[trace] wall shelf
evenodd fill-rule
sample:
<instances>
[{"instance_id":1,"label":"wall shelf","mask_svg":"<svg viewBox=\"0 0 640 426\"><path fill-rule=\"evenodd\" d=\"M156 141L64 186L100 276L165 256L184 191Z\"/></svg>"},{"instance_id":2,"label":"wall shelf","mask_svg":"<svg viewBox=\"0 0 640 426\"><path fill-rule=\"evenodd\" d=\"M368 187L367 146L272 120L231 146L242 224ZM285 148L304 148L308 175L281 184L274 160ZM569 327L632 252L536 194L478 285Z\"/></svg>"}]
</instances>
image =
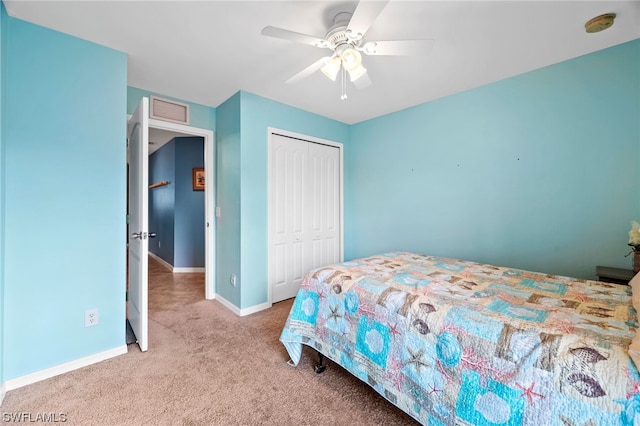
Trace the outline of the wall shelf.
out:
<instances>
[{"instance_id":1,"label":"wall shelf","mask_svg":"<svg viewBox=\"0 0 640 426\"><path fill-rule=\"evenodd\" d=\"M149 189L155 188L167 185L170 183L167 181L162 181L160 182L159 182L152 184L149 185Z\"/></svg>"}]
</instances>

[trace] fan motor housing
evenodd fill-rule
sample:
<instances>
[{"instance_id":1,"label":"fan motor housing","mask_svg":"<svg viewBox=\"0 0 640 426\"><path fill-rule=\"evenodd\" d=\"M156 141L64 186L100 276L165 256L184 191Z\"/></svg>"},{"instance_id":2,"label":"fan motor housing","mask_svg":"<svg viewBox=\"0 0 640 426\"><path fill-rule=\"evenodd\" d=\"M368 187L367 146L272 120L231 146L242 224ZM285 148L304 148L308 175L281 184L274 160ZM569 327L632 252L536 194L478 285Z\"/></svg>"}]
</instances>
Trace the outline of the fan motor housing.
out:
<instances>
[{"instance_id":1,"label":"fan motor housing","mask_svg":"<svg viewBox=\"0 0 640 426\"><path fill-rule=\"evenodd\" d=\"M336 28L327 33L326 39L330 42L333 47L335 47L341 44L348 43L349 41L346 32L346 27L342 27Z\"/></svg>"},{"instance_id":2,"label":"fan motor housing","mask_svg":"<svg viewBox=\"0 0 640 426\"><path fill-rule=\"evenodd\" d=\"M325 37L325 39L331 43L331 47L335 50L342 45L346 45L345 48L350 47L357 47L360 43L359 39L356 41L349 37L347 30L352 14L348 12L340 12L334 18L334 23L332 27L330 27Z\"/></svg>"}]
</instances>

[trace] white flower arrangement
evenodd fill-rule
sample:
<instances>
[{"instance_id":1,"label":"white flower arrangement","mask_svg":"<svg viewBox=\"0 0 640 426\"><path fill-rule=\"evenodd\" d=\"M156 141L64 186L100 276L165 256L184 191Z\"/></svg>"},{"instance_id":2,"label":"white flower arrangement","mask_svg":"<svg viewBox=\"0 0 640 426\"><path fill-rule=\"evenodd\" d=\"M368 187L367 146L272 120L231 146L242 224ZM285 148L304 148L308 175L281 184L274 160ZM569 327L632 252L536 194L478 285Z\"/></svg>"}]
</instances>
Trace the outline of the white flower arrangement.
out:
<instances>
[{"instance_id":1,"label":"white flower arrangement","mask_svg":"<svg viewBox=\"0 0 640 426\"><path fill-rule=\"evenodd\" d=\"M635 250L640 250L640 223L639 223L635 220L631 222L632 228L629 232L629 240L628 245L632 246L634 251Z\"/></svg>"}]
</instances>

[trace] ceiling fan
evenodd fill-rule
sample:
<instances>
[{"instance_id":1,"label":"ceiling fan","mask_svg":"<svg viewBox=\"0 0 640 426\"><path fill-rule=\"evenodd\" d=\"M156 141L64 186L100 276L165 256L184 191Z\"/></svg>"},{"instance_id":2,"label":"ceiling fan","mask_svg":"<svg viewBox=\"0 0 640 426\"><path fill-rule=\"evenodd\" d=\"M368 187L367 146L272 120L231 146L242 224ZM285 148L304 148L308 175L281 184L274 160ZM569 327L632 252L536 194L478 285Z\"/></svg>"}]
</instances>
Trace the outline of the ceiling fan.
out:
<instances>
[{"instance_id":1,"label":"ceiling fan","mask_svg":"<svg viewBox=\"0 0 640 426\"><path fill-rule=\"evenodd\" d=\"M359 89L366 87L372 83L363 64L361 52L367 55L423 55L429 53L434 43L433 39L382 41L365 41L366 33L389 1L371 1L361 0L353 13L341 12L336 15L332 25L328 30L324 38L317 37L271 26L266 27L261 31L262 35L301 43L332 50L333 54L321 58L287 80L286 83L295 83L309 76L320 69L330 80L335 81L340 72L342 77L342 94L341 99L346 99L346 76L348 72L350 80Z\"/></svg>"}]
</instances>

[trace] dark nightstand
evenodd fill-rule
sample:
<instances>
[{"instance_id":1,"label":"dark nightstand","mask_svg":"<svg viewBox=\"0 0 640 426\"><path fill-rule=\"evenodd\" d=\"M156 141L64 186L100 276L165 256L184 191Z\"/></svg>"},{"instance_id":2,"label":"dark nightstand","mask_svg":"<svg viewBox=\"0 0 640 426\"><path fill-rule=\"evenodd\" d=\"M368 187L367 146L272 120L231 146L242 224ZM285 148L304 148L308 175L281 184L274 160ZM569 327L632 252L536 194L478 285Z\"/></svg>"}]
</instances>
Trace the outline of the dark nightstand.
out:
<instances>
[{"instance_id":1,"label":"dark nightstand","mask_svg":"<svg viewBox=\"0 0 640 426\"><path fill-rule=\"evenodd\" d=\"M628 284L630 280L635 276L633 270L617 268L601 266L597 266L596 271L597 279L601 281L620 284Z\"/></svg>"}]
</instances>

